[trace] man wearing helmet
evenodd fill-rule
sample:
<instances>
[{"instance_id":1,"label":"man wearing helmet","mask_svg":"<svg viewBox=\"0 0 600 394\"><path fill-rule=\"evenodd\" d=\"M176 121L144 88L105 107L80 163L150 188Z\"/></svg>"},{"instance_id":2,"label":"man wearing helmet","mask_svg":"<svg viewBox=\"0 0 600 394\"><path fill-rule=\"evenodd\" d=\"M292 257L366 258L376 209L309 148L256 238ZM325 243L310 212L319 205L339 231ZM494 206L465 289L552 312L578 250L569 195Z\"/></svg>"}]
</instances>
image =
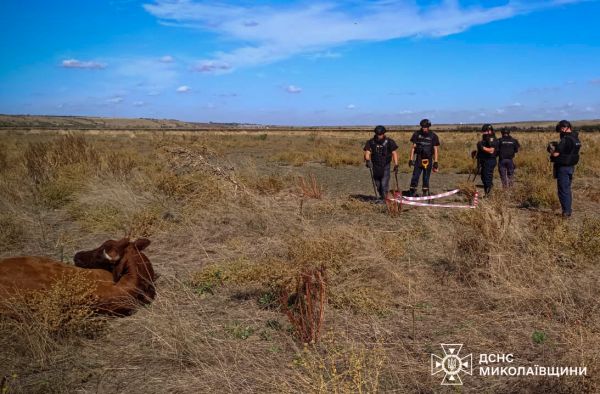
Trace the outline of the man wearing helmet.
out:
<instances>
[{"instance_id":1,"label":"man wearing helmet","mask_svg":"<svg viewBox=\"0 0 600 394\"><path fill-rule=\"evenodd\" d=\"M389 189L390 167L392 160L394 164L393 170L396 174L398 170L398 158L397 151L398 147L394 140L385 136L386 131L385 126L375 126L373 138L367 141L364 147L364 157L367 167L372 169L372 174L381 202L385 199Z\"/></svg>"},{"instance_id":2,"label":"man wearing helmet","mask_svg":"<svg viewBox=\"0 0 600 394\"><path fill-rule=\"evenodd\" d=\"M512 137L511 137L509 128L503 128L501 132L502 136L498 141L498 165L502 186L505 188L513 186L513 181L515 166L513 160L520 147L518 140Z\"/></svg>"},{"instance_id":3,"label":"man wearing helmet","mask_svg":"<svg viewBox=\"0 0 600 394\"><path fill-rule=\"evenodd\" d=\"M481 178L484 188L485 196L489 195L493 186L493 172L496 165L496 157L498 145L495 136L492 124L484 124L482 127L482 140L477 143L477 159L481 166Z\"/></svg>"},{"instance_id":4,"label":"man wearing helmet","mask_svg":"<svg viewBox=\"0 0 600 394\"><path fill-rule=\"evenodd\" d=\"M570 217L572 213L572 197L571 184L575 166L579 160L579 153L581 145L577 132L572 131L572 127L570 122L566 120L562 120L557 124L556 129L560 134L560 143L549 146L550 158L554 165L553 172L554 176L557 180L557 191L562 210L562 217Z\"/></svg>"},{"instance_id":5,"label":"man wearing helmet","mask_svg":"<svg viewBox=\"0 0 600 394\"><path fill-rule=\"evenodd\" d=\"M429 182L431 171L438 172L438 148L440 144L438 136L434 132L430 131L431 123L427 118L420 121L420 130L414 133L411 138L412 145L409 158L409 167L414 167L410 185L409 196L415 196L421 174L423 174L422 189L424 195L429 195Z\"/></svg>"}]
</instances>

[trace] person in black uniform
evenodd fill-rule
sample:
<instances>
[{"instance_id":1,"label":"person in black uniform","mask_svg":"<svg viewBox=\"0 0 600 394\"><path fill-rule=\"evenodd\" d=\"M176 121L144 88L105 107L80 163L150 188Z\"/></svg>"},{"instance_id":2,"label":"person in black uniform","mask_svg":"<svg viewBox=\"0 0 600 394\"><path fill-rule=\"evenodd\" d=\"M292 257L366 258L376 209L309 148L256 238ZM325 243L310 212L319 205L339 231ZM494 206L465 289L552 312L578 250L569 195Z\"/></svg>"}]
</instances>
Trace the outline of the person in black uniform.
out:
<instances>
[{"instance_id":1,"label":"person in black uniform","mask_svg":"<svg viewBox=\"0 0 600 394\"><path fill-rule=\"evenodd\" d=\"M484 188L485 196L489 195L493 186L493 172L496 165L497 141L491 124L484 124L482 128L482 140L477 143L477 159L481 166L481 178Z\"/></svg>"},{"instance_id":2,"label":"person in black uniform","mask_svg":"<svg viewBox=\"0 0 600 394\"><path fill-rule=\"evenodd\" d=\"M575 167L579 161L579 153L581 145L577 132L572 131L572 127L570 122L566 120L561 120L557 125L556 129L560 134L560 142L549 144L548 150L551 155L550 159L553 163L553 172L554 176L557 180L557 190L559 199L562 209L562 217L570 217L572 213L572 196L571 185Z\"/></svg>"},{"instance_id":3,"label":"person in black uniform","mask_svg":"<svg viewBox=\"0 0 600 394\"><path fill-rule=\"evenodd\" d=\"M439 138L434 132L430 131L431 123L427 118L420 121L420 130L414 133L409 141L413 144L411 149L408 163L410 167L414 167L410 185L409 196L415 196L421 174L423 174L422 189L424 195L430 195L429 186L429 182L431 171L437 172L439 167L438 164L438 148L440 144Z\"/></svg>"},{"instance_id":4,"label":"person in black uniform","mask_svg":"<svg viewBox=\"0 0 600 394\"><path fill-rule=\"evenodd\" d=\"M513 182L515 166L513 160L520 147L518 140L510 136L510 131L507 127L501 130L502 137L498 141L498 168L503 188L513 187Z\"/></svg>"},{"instance_id":5,"label":"person in black uniform","mask_svg":"<svg viewBox=\"0 0 600 394\"><path fill-rule=\"evenodd\" d=\"M367 141L364 147L364 157L367 167L372 169L372 174L381 202L385 199L389 189L390 170L392 160L394 164L393 170L396 174L398 170L398 158L397 151L398 147L394 140L385 136L386 131L385 127L380 125L374 128L375 134L373 138Z\"/></svg>"}]
</instances>

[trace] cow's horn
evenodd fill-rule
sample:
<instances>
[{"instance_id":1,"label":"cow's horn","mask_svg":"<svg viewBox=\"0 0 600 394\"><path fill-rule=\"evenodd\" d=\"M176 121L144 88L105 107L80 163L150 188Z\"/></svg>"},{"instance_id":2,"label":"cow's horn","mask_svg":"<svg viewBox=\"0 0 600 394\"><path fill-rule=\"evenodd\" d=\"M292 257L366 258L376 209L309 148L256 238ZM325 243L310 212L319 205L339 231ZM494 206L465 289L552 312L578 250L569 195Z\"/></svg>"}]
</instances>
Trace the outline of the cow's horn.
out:
<instances>
[{"instance_id":1,"label":"cow's horn","mask_svg":"<svg viewBox=\"0 0 600 394\"><path fill-rule=\"evenodd\" d=\"M107 254L106 250L103 250L103 254L106 259L110 261L115 261L119 260L119 258L120 256L115 257L117 258L112 258Z\"/></svg>"}]
</instances>

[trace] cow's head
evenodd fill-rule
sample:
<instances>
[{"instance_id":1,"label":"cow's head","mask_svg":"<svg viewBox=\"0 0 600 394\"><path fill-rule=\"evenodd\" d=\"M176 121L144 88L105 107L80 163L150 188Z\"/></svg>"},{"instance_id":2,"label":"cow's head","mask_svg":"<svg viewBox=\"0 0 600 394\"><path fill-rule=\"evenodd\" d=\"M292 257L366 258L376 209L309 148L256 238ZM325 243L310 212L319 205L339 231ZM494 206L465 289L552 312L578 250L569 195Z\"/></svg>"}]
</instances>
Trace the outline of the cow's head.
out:
<instances>
[{"instance_id":1,"label":"cow's head","mask_svg":"<svg viewBox=\"0 0 600 394\"><path fill-rule=\"evenodd\" d=\"M95 249L87 251L81 251L75 254L74 259L75 265L82 268L95 269L104 269L113 272L114 268L120 261L129 243L129 238L124 238L120 240L107 240L99 247Z\"/></svg>"}]
</instances>

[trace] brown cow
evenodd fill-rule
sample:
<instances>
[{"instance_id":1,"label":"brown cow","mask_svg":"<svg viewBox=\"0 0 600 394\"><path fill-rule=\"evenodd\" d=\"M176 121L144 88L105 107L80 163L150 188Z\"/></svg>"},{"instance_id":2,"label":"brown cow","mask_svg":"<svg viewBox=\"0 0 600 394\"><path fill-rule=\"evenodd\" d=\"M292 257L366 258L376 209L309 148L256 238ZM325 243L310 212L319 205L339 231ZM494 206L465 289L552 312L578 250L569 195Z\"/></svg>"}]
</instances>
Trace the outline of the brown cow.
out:
<instances>
[{"instance_id":1,"label":"brown cow","mask_svg":"<svg viewBox=\"0 0 600 394\"><path fill-rule=\"evenodd\" d=\"M45 257L32 256L8 258L0 261L0 302L13 294L31 291L49 290L59 279L82 271L95 284L94 295L96 300L95 305L99 313L122 315L130 314L140 303L150 303L156 295L154 283L155 274L149 260L142 252L151 242L146 239L142 238L132 242L127 239L120 240L111 245L111 249L107 250L105 243L98 248L91 251L76 253L77 260L84 265L91 266L93 257L99 252L107 254L111 260L118 256L113 272L117 272L118 282L113 282L113 274L103 269L89 269L71 266Z\"/></svg>"}]
</instances>

